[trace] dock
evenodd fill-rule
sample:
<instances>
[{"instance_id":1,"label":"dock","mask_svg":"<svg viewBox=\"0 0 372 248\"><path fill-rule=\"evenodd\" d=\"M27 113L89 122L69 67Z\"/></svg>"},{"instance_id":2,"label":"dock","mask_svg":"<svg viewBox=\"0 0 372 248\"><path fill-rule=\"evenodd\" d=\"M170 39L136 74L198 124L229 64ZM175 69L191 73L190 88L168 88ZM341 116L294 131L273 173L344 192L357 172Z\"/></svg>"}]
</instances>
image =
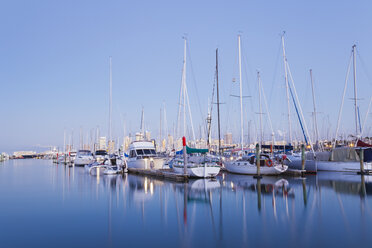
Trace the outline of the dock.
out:
<instances>
[{"instance_id":1,"label":"dock","mask_svg":"<svg viewBox=\"0 0 372 248\"><path fill-rule=\"evenodd\" d=\"M306 175L306 170L305 170L289 169L288 170L281 174L282 175L295 177L299 177L304 176L305 173Z\"/></svg>"},{"instance_id":2,"label":"dock","mask_svg":"<svg viewBox=\"0 0 372 248\"><path fill-rule=\"evenodd\" d=\"M132 168L128 168L128 172L131 173L136 174L149 176L163 179L168 180L180 182L188 182L189 178L189 175L182 175L174 172L173 170L169 169L142 169Z\"/></svg>"}]
</instances>

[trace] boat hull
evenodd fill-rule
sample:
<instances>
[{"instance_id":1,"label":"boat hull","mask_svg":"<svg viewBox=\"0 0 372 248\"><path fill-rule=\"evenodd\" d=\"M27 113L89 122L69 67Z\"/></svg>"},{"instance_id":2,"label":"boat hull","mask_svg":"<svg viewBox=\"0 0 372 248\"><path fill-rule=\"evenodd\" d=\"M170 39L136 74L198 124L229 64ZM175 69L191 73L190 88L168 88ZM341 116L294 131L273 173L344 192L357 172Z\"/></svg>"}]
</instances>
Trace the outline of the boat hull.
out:
<instances>
[{"instance_id":1,"label":"boat hull","mask_svg":"<svg viewBox=\"0 0 372 248\"><path fill-rule=\"evenodd\" d=\"M230 162L225 162L224 164L227 171L233 173L239 174L256 175L257 173L257 169L256 165L253 165L248 162L240 162L232 161ZM288 169L287 165L275 165L271 167L265 166L261 166L260 169L260 174L263 175L278 175L283 173Z\"/></svg>"},{"instance_id":2,"label":"boat hull","mask_svg":"<svg viewBox=\"0 0 372 248\"><path fill-rule=\"evenodd\" d=\"M317 161L318 172L319 171L337 171L342 172L359 171L360 169L360 162L345 162L325 161ZM364 169L372 169L372 163L364 163Z\"/></svg>"},{"instance_id":3,"label":"boat hull","mask_svg":"<svg viewBox=\"0 0 372 248\"><path fill-rule=\"evenodd\" d=\"M135 159L128 159L127 166L128 164L128 168L143 169L162 169L165 161L163 158L151 158L139 159L133 158Z\"/></svg>"},{"instance_id":4,"label":"boat hull","mask_svg":"<svg viewBox=\"0 0 372 248\"><path fill-rule=\"evenodd\" d=\"M285 163L285 165L287 165L289 169L300 170L302 170L302 160L301 156L297 156L287 155L287 156L290 161L286 160ZM305 162L305 168L306 172L309 172L316 173L318 169L317 168L317 161L307 159Z\"/></svg>"},{"instance_id":5,"label":"boat hull","mask_svg":"<svg viewBox=\"0 0 372 248\"><path fill-rule=\"evenodd\" d=\"M190 177L205 178L213 177L217 176L220 171L220 167L218 166L204 166L200 165L202 166L190 166L186 168L186 172ZM184 168L180 166L173 166L173 170L177 173L179 174L183 174L184 172Z\"/></svg>"},{"instance_id":6,"label":"boat hull","mask_svg":"<svg viewBox=\"0 0 372 248\"><path fill-rule=\"evenodd\" d=\"M95 160L92 158L75 158L74 164L76 165L74 166L85 166L85 165L93 163Z\"/></svg>"}]
</instances>

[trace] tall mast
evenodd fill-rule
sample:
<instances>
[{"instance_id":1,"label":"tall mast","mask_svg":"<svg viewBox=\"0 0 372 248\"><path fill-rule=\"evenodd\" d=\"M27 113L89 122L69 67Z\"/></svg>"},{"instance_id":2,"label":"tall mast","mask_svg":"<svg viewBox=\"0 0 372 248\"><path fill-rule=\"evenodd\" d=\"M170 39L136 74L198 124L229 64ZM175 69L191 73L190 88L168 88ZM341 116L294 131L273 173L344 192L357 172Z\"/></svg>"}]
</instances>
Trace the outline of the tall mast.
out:
<instances>
[{"instance_id":1,"label":"tall mast","mask_svg":"<svg viewBox=\"0 0 372 248\"><path fill-rule=\"evenodd\" d=\"M281 35L282 43L283 56L285 75L286 92L287 100L287 109L288 117L289 135L289 143L292 143L292 130L290 116L290 106L289 89L288 77L287 66L287 60L285 52L284 37L284 32L282 36Z\"/></svg>"},{"instance_id":2,"label":"tall mast","mask_svg":"<svg viewBox=\"0 0 372 248\"><path fill-rule=\"evenodd\" d=\"M315 142L318 143L319 137L319 135L317 123L317 119L316 114L317 114L316 109L315 97L314 86L312 74L312 69L310 69L310 74L312 90L313 105L314 117L314 121L315 137Z\"/></svg>"},{"instance_id":3,"label":"tall mast","mask_svg":"<svg viewBox=\"0 0 372 248\"><path fill-rule=\"evenodd\" d=\"M220 128L220 111L219 106L220 108L219 95L219 89L218 72L218 49L216 49L216 77L217 95L217 106L218 124L218 153L221 154L221 145Z\"/></svg>"},{"instance_id":4,"label":"tall mast","mask_svg":"<svg viewBox=\"0 0 372 248\"><path fill-rule=\"evenodd\" d=\"M209 99L209 96L208 99L208 106L207 123L207 145L209 150L211 143L211 119L212 121L211 114L211 107ZM212 100L213 102L213 99Z\"/></svg>"},{"instance_id":5,"label":"tall mast","mask_svg":"<svg viewBox=\"0 0 372 248\"><path fill-rule=\"evenodd\" d=\"M354 96L355 114L355 127L356 132L355 134L357 138L359 134L358 129L358 114L357 97L357 93L356 76L356 45L354 45L352 46L353 56L353 71L354 89Z\"/></svg>"},{"instance_id":6,"label":"tall mast","mask_svg":"<svg viewBox=\"0 0 372 248\"><path fill-rule=\"evenodd\" d=\"M240 93L240 112L241 136L241 149L243 150L243 115L243 111L242 94L242 81L241 64L241 37L242 36L238 35L238 39L239 55L239 75Z\"/></svg>"},{"instance_id":7,"label":"tall mast","mask_svg":"<svg viewBox=\"0 0 372 248\"><path fill-rule=\"evenodd\" d=\"M261 85L260 74L258 70L257 72L258 83L259 95L259 107L260 123L260 148L263 143L263 137L262 120L262 112L261 95Z\"/></svg>"},{"instance_id":8,"label":"tall mast","mask_svg":"<svg viewBox=\"0 0 372 248\"><path fill-rule=\"evenodd\" d=\"M186 58L187 40L185 36L184 38L184 52L183 69L182 85L183 87L183 116L184 114L183 123L183 136L187 137L186 136Z\"/></svg>"},{"instance_id":9,"label":"tall mast","mask_svg":"<svg viewBox=\"0 0 372 248\"><path fill-rule=\"evenodd\" d=\"M110 65L110 69L109 74L110 72L109 79L110 79L109 82L109 142L108 140L109 148L109 153L111 153L111 145L110 147L112 136L112 102L112 58L110 55L109 60Z\"/></svg>"}]
</instances>

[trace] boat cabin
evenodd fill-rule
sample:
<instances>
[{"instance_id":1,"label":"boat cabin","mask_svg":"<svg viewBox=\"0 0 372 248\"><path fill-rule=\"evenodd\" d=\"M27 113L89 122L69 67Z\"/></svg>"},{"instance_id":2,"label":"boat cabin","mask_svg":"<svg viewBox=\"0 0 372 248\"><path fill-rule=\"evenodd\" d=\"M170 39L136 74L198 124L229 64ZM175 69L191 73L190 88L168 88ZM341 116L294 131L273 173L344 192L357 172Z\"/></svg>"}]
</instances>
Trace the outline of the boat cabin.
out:
<instances>
[{"instance_id":1,"label":"boat cabin","mask_svg":"<svg viewBox=\"0 0 372 248\"><path fill-rule=\"evenodd\" d=\"M136 141L132 143L129 148L129 158L141 158L154 157L157 155L155 149L155 147L153 143L149 141Z\"/></svg>"}]
</instances>

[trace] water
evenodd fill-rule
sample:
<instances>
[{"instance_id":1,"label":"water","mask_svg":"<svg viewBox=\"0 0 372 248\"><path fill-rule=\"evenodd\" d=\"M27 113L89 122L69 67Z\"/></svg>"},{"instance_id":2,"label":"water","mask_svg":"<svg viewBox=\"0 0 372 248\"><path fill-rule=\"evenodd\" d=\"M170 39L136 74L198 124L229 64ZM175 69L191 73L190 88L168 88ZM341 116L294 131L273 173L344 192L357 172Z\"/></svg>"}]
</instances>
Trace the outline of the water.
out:
<instances>
[{"instance_id":1,"label":"water","mask_svg":"<svg viewBox=\"0 0 372 248\"><path fill-rule=\"evenodd\" d=\"M250 176L223 174L215 180L194 180L186 184L170 182L147 177L131 175L105 176L90 176L83 168L54 165L51 161L37 160L14 160L0 163L0 247L194 247L263 247L276 246L283 247L303 247L325 246L346 247L371 244L372 218L372 177L343 173L320 173L316 176L307 176L305 180L279 177L265 177L258 182Z\"/></svg>"}]
</instances>

